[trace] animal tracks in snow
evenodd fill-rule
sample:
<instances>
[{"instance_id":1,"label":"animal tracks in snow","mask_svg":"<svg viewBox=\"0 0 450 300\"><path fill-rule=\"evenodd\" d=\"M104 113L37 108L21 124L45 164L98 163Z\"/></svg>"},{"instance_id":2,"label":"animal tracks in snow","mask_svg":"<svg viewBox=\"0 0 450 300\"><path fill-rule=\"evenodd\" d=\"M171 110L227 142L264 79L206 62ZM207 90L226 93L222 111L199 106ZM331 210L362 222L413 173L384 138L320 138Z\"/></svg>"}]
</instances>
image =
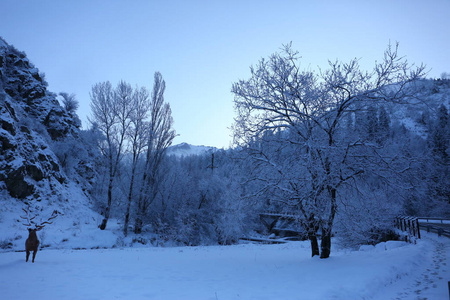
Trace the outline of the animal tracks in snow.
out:
<instances>
[{"instance_id":1,"label":"animal tracks in snow","mask_svg":"<svg viewBox=\"0 0 450 300\"><path fill-rule=\"evenodd\" d=\"M442 290L447 288L447 281L450 280L450 273L447 267L447 261L450 251L450 246L446 237L439 237L441 238L426 236L422 238L434 246L430 265L424 270L418 276L413 285L408 287L397 295L396 300L410 299L427 300L440 299L438 295L442 295Z\"/></svg>"}]
</instances>

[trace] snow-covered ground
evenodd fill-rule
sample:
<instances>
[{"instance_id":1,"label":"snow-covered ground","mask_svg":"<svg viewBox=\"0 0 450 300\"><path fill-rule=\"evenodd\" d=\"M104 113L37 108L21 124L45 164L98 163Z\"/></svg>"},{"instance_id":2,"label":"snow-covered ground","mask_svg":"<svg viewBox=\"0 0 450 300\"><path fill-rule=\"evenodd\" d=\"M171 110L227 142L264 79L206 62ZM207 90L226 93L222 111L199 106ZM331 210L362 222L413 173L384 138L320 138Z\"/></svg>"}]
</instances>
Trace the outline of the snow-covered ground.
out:
<instances>
[{"instance_id":1,"label":"snow-covered ground","mask_svg":"<svg viewBox=\"0 0 450 300\"><path fill-rule=\"evenodd\" d=\"M7 299L208 299L399 299L448 299L447 282L450 278L449 266L450 260L450 239L423 232L423 237L416 245L399 242L389 242L380 244L375 247L369 246L362 247L361 251L354 251L334 249L330 258L325 260L309 257L310 250L307 242L294 242L278 245L243 244L234 246L180 247L165 248L159 247L94 250L42 250L37 255L35 263L25 263L25 252L0 252L0 299Z\"/></svg>"}]
</instances>

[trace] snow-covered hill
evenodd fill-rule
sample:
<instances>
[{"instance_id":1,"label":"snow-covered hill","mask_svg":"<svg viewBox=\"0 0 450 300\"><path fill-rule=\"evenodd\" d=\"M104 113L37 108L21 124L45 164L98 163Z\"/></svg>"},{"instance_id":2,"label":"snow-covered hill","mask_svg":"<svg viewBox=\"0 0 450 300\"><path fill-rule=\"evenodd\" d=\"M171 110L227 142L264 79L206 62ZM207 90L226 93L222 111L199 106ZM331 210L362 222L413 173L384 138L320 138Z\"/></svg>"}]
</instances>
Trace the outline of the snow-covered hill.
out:
<instances>
[{"instance_id":1,"label":"snow-covered hill","mask_svg":"<svg viewBox=\"0 0 450 300\"><path fill-rule=\"evenodd\" d=\"M186 143L183 143L169 147L167 151L167 155L171 156L180 157L185 157L193 155L198 155L209 154L214 152L218 149L217 148L208 146L199 146L191 145Z\"/></svg>"},{"instance_id":2,"label":"snow-covered hill","mask_svg":"<svg viewBox=\"0 0 450 300\"><path fill-rule=\"evenodd\" d=\"M421 137L426 139L428 134L428 124L430 116L437 115L440 106L443 105L448 109L450 108L450 80L440 80L425 79L417 82L415 84L419 92L406 101L409 105L402 104L388 103L385 104L388 110L392 122L397 122L403 124L405 128Z\"/></svg>"}]
</instances>

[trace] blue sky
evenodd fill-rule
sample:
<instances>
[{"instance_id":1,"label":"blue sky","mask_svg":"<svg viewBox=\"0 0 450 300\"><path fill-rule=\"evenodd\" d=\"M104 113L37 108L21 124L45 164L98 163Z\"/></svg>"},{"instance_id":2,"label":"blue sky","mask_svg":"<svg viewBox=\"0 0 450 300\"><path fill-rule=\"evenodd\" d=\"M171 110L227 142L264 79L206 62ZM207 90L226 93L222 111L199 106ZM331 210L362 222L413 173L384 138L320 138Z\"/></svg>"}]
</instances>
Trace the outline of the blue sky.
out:
<instances>
[{"instance_id":1,"label":"blue sky","mask_svg":"<svg viewBox=\"0 0 450 300\"><path fill-rule=\"evenodd\" d=\"M250 77L249 67L278 50L284 44L292 42L294 48L300 52L303 67L315 70L319 67L326 68L328 60L348 60L358 57L363 68L371 69L376 59L380 59L389 42L400 42L400 53L416 64L425 63L430 71L428 77L439 77L442 72L450 72L449 0L415 1L266 1L138 1L91 0L65 1L0 0L0 36L20 50L25 51L32 62L45 74L51 91L75 93L80 103L79 114L85 128L88 124L86 118L89 114L90 90L95 83L109 80L115 85L121 78L133 85L152 87L154 71L161 72L166 82L165 100L170 103L178 136L174 143L186 142L197 145L228 147L232 141L230 128L234 118L233 96L230 92L232 82Z\"/></svg>"}]
</instances>

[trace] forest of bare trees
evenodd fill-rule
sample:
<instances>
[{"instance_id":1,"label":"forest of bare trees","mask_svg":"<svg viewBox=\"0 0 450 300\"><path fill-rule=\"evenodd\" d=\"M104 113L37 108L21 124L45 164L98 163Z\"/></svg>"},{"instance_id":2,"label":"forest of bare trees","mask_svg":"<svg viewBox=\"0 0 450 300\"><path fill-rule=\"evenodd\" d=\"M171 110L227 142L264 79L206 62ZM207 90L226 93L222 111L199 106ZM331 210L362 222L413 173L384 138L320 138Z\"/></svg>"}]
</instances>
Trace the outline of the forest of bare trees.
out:
<instances>
[{"instance_id":1,"label":"forest of bare trees","mask_svg":"<svg viewBox=\"0 0 450 300\"><path fill-rule=\"evenodd\" d=\"M107 202L104 213L104 218L100 227L103 231L107 225L114 199L113 194L114 187L120 185L119 172L128 172L130 176L125 217L124 234L127 235L131 209L134 197L137 199L135 214L136 218L135 227L135 233L141 232L143 219L147 213L148 207L154 200L159 191L158 187L163 173L160 169L161 162L166 150L171 144L175 136L172 119L170 105L164 101L165 83L160 73L156 72L154 78L153 90L151 94L144 88L132 88L130 84L121 81L114 90L110 82L99 83L93 86L91 94L92 125L103 134L103 138L98 140L98 145L104 161L104 166L107 171ZM131 155L131 162L124 170L124 160ZM142 166L138 165L142 154L145 158ZM139 166L140 172L136 173Z\"/></svg>"}]
</instances>

